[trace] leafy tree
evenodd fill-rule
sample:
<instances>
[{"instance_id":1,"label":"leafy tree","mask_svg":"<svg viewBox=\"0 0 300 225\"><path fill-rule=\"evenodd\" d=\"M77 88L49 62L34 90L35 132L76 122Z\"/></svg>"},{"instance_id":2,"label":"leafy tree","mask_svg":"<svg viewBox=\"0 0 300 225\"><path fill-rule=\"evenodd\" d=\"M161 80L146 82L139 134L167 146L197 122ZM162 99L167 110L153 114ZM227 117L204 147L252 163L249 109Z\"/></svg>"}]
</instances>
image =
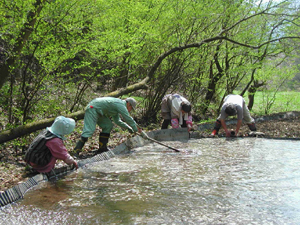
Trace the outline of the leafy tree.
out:
<instances>
[{"instance_id":1,"label":"leafy tree","mask_svg":"<svg viewBox=\"0 0 300 225\"><path fill-rule=\"evenodd\" d=\"M292 48L289 48L288 42L293 41L294 47L299 45L299 29L294 29L299 23L299 13L289 4L293 1L285 1L278 3L258 4L254 1L219 0L215 1L174 1L166 0L144 1L129 0L123 1L84 0L30 1L15 0L9 8L4 2L0 2L3 26L0 27L2 48L1 53L1 76L9 82L0 85L3 91L0 97L1 102L9 105L9 112L4 112L13 126L25 124L32 120L37 120L71 112L73 116L79 119L83 117L83 112L79 110L95 95L120 96L148 88L147 91L140 91L135 93L146 97L144 115L156 119L162 96L166 93L179 90L185 94L202 114L219 103L224 95L238 89L243 93L254 85L269 81L270 77L258 72L268 60L279 57L284 58L292 54ZM102 92L94 94L98 89ZM21 37L23 41L18 41Z\"/></svg>"}]
</instances>

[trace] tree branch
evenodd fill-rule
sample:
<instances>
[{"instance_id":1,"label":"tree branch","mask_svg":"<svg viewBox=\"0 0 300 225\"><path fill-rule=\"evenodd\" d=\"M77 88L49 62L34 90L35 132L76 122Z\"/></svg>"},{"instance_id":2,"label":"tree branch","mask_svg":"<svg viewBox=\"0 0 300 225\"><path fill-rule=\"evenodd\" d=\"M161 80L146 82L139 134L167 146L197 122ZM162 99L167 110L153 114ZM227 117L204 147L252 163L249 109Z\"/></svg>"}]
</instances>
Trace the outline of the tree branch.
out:
<instances>
[{"instance_id":1,"label":"tree branch","mask_svg":"<svg viewBox=\"0 0 300 225\"><path fill-rule=\"evenodd\" d=\"M48 118L50 119L45 119L38 121L19 126L10 130L4 131L0 133L0 144L14 139L25 135L47 127L52 125L51 124L54 122L55 118ZM127 94L140 89L146 89L147 87L146 83L147 83L149 79L147 76L145 79L138 83L131 85L126 88L123 88L113 92L109 93L104 96L117 97ZM83 119L84 117L84 113L86 113L82 110L69 114L63 116L65 116L71 118L72 118L77 121Z\"/></svg>"}]
</instances>

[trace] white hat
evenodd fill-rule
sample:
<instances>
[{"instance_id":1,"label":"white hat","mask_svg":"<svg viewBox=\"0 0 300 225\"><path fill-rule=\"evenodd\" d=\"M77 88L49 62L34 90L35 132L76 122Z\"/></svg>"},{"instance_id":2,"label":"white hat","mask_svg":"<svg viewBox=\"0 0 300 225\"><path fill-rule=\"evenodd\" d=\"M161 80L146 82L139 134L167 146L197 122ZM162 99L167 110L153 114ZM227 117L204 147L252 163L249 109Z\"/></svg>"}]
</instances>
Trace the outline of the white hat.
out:
<instances>
[{"instance_id":1,"label":"white hat","mask_svg":"<svg viewBox=\"0 0 300 225\"><path fill-rule=\"evenodd\" d=\"M131 98L126 98L125 101L130 103L130 104L132 107L134 111L136 108L137 103L135 99Z\"/></svg>"},{"instance_id":2,"label":"white hat","mask_svg":"<svg viewBox=\"0 0 300 225\"><path fill-rule=\"evenodd\" d=\"M64 135L70 134L74 129L75 127L75 120L71 118L67 118L63 116L58 116L55 120L51 127L48 127L47 130L48 130L53 134L64 140Z\"/></svg>"}]
</instances>

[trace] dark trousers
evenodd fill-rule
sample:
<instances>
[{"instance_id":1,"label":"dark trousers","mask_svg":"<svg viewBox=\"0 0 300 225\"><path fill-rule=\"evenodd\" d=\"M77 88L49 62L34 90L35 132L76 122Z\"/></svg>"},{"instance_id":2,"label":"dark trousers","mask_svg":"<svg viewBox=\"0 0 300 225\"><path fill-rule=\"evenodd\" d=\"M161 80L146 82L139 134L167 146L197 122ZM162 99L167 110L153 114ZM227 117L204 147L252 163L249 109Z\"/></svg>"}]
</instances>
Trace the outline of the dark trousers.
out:
<instances>
[{"instance_id":1,"label":"dark trousers","mask_svg":"<svg viewBox=\"0 0 300 225\"><path fill-rule=\"evenodd\" d=\"M168 127L171 123L171 119L164 119L163 123L162 124L161 129L168 129ZM187 127L186 121L184 120L183 119L183 124L180 126L183 128Z\"/></svg>"}]
</instances>

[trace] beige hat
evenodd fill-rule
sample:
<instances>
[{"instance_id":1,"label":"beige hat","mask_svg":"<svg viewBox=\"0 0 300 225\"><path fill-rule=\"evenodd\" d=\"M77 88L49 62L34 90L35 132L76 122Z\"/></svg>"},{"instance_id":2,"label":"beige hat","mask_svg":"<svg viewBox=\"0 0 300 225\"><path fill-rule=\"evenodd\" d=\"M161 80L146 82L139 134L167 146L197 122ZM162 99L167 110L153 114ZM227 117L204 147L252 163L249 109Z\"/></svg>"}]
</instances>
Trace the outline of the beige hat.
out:
<instances>
[{"instance_id":1,"label":"beige hat","mask_svg":"<svg viewBox=\"0 0 300 225\"><path fill-rule=\"evenodd\" d=\"M137 103L135 99L131 98L126 98L125 101L130 103L130 104L132 107L134 111L136 108Z\"/></svg>"}]
</instances>

